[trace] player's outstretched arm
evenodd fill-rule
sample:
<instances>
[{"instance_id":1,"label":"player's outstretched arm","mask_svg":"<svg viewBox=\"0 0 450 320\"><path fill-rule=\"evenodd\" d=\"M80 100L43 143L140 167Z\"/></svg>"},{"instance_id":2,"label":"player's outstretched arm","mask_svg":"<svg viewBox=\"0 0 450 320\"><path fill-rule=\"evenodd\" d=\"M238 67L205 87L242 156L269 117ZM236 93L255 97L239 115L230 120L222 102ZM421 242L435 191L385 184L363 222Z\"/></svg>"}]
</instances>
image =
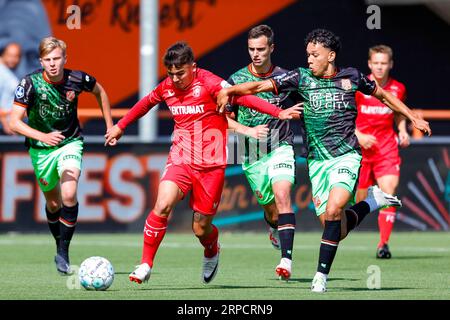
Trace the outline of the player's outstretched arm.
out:
<instances>
[{"instance_id":1,"label":"player's outstretched arm","mask_svg":"<svg viewBox=\"0 0 450 320\"><path fill-rule=\"evenodd\" d=\"M261 98L251 95L246 95L242 96L234 96L232 100L234 104L247 107L262 113L268 114L272 116L281 120L288 120L293 119L294 115L299 115L302 110L301 104L298 104L292 107L283 110Z\"/></svg>"},{"instance_id":2,"label":"player's outstretched arm","mask_svg":"<svg viewBox=\"0 0 450 320\"><path fill-rule=\"evenodd\" d=\"M33 128L32 128L22 120L26 114L26 108L14 104L11 113L10 120L9 124L12 131L14 132L35 140L38 140L51 146L55 146L59 144L65 137L61 133L57 131L48 133L44 133Z\"/></svg>"},{"instance_id":3,"label":"player's outstretched arm","mask_svg":"<svg viewBox=\"0 0 450 320\"><path fill-rule=\"evenodd\" d=\"M107 130L111 128L113 125L113 121L112 119L110 103L106 92L102 86L99 82L97 82L94 87L92 91L92 93L96 98L97 102L101 109L103 117L105 121L106 127ZM117 140L111 140L109 143L110 146L113 146L117 144Z\"/></svg>"},{"instance_id":4,"label":"player's outstretched arm","mask_svg":"<svg viewBox=\"0 0 450 320\"><path fill-rule=\"evenodd\" d=\"M115 139L118 141L123 134L127 126L134 122L146 114L153 106L157 104L157 102L151 101L147 95L140 100L128 111L126 115L119 120L117 124L108 129L105 135L105 146L111 144L109 143Z\"/></svg>"},{"instance_id":5,"label":"player's outstretched arm","mask_svg":"<svg viewBox=\"0 0 450 320\"><path fill-rule=\"evenodd\" d=\"M269 129L267 125L260 125L253 127L249 127L242 124L227 116L228 125L228 129L232 130L233 132L237 133L257 139L261 139L266 138L269 132Z\"/></svg>"},{"instance_id":6,"label":"player's outstretched arm","mask_svg":"<svg viewBox=\"0 0 450 320\"><path fill-rule=\"evenodd\" d=\"M273 84L271 80L264 80L266 81L248 82L239 84L229 87L221 89L217 97L217 101L218 109L219 113L223 113L227 104L229 103L232 96L236 96L251 95L255 94L259 92L266 92L274 90Z\"/></svg>"},{"instance_id":7,"label":"player's outstretched arm","mask_svg":"<svg viewBox=\"0 0 450 320\"><path fill-rule=\"evenodd\" d=\"M423 132L429 136L431 136L431 129L428 122L424 120L416 114L409 108L400 100L388 91L382 89L378 85L373 95L383 103L395 112L398 112L403 115L412 122L413 125L419 130Z\"/></svg>"}]
</instances>

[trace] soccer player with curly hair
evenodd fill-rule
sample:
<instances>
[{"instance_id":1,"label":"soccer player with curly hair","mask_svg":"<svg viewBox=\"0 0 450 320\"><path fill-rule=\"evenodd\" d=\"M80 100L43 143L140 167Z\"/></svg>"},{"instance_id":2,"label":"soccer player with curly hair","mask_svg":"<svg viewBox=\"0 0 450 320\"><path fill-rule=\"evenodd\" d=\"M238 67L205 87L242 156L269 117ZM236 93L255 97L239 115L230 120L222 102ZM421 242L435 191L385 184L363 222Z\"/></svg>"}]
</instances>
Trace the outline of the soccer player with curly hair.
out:
<instances>
[{"instance_id":1,"label":"soccer player with curly hair","mask_svg":"<svg viewBox=\"0 0 450 320\"><path fill-rule=\"evenodd\" d=\"M431 135L429 124L411 111L403 102L387 91L378 86L376 82L369 79L355 68L339 68L335 62L341 46L340 39L330 31L318 28L309 33L305 40L308 68L297 68L279 78L245 83L222 89L218 96L218 103L220 110L224 110L230 96L263 92L271 92L297 91L304 99L304 115L308 147L308 167L312 188L313 200L317 214L324 228L320 246L319 258L317 271L312 282L311 291L322 293L326 291L327 278L340 241L363 220L368 213L386 206L401 206L401 202L395 197L383 192L376 186L369 188L367 198L353 205L361 160L361 152L355 132L357 111L355 97L357 91L374 96L393 110L400 113L410 120L416 128ZM348 204L353 206L346 209Z\"/></svg>"}]
</instances>

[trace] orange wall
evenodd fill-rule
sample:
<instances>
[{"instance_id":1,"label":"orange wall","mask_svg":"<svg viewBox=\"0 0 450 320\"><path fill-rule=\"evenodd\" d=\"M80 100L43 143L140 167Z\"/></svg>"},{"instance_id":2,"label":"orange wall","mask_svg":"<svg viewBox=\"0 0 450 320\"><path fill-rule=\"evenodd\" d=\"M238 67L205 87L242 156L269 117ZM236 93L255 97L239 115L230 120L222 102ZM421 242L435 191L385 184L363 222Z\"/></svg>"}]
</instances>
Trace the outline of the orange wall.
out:
<instances>
[{"instance_id":1,"label":"orange wall","mask_svg":"<svg viewBox=\"0 0 450 320\"><path fill-rule=\"evenodd\" d=\"M81 29L69 30L65 23L70 14L66 13L67 7L76 1L62 0L42 0L48 13L53 35L66 41L68 45L68 68L80 69L92 74L106 89L112 104L116 104L137 92L139 77L139 0L79 0L78 4L81 10ZM257 24L262 20L296 1L293 0L159 0L160 29L159 34L159 78L165 73L161 60L166 48L178 40L185 40L192 46L197 57L202 56L237 35ZM80 107L95 107L95 99L89 95L81 95Z\"/></svg>"}]
</instances>

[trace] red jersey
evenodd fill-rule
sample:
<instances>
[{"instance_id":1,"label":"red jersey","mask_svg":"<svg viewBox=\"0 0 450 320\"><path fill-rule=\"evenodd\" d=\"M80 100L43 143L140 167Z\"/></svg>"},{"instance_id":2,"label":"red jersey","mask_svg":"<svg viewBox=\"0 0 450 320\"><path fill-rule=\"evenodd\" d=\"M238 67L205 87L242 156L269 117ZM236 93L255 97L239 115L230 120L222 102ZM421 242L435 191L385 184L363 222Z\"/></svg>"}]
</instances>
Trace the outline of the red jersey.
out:
<instances>
[{"instance_id":1,"label":"red jersey","mask_svg":"<svg viewBox=\"0 0 450 320\"><path fill-rule=\"evenodd\" d=\"M398 150L398 146L397 135L394 129L394 112L388 107L376 98L370 95L365 95L359 92L357 92L355 97L358 111L356 121L356 128L363 133L375 136L378 142L371 149L362 149L363 157L373 157L379 155L386 155L394 150ZM389 92L402 101L404 101L406 97L406 90L404 85L391 77L383 88L383 89ZM373 81L373 75L367 76Z\"/></svg>"},{"instance_id":2,"label":"red jersey","mask_svg":"<svg viewBox=\"0 0 450 320\"><path fill-rule=\"evenodd\" d=\"M227 135L226 130L228 126L226 116L217 112L216 96L222 88L223 79L204 69L197 69L196 76L190 85L183 90L176 88L169 77L162 81L147 97L150 108L164 100L173 116L175 124L171 147L168 162L175 163L187 163L196 169L203 169L213 167L226 167L226 155Z\"/></svg>"},{"instance_id":3,"label":"red jersey","mask_svg":"<svg viewBox=\"0 0 450 320\"><path fill-rule=\"evenodd\" d=\"M225 168L227 160L226 150L227 142L227 131L228 124L225 113L218 113L216 99L220 90L229 85L225 80L204 69L197 68L193 81L186 89L177 89L169 77L164 80L148 95L142 99L116 124L123 130L131 123L144 115L154 106L164 100L173 116L175 126L172 138L172 144L169 155L168 163L177 164L188 164L194 169L199 170L217 167ZM258 111L270 114L277 118L281 109L259 98L252 96L237 96L232 99L233 103L241 104L253 108Z\"/></svg>"}]
</instances>

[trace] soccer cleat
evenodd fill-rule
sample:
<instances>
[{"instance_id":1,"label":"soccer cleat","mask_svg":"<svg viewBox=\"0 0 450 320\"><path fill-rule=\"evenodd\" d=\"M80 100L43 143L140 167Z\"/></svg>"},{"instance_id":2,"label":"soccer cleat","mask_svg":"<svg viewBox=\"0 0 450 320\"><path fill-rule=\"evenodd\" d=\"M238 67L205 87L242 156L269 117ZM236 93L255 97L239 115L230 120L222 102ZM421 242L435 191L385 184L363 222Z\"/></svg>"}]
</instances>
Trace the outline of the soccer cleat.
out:
<instances>
[{"instance_id":1,"label":"soccer cleat","mask_svg":"<svg viewBox=\"0 0 450 320\"><path fill-rule=\"evenodd\" d=\"M274 249L279 250L281 250L278 229L270 227L269 228L269 238Z\"/></svg>"},{"instance_id":2,"label":"soccer cleat","mask_svg":"<svg viewBox=\"0 0 450 320\"><path fill-rule=\"evenodd\" d=\"M218 249L217 254L213 257L209 258L205 257L203 257L203 263L202 274L203 282L206 284L212 281L215 277L217 273L219 265L219 262L220 246L218 242Z\"/></svg>"},{"instance_id":3,"label":"soccer cleat","mask_svg":"<svg viewBox=\"0 0 450 320\"><path fill-rule=\"evenodd\" d=\"M62 275L68 275L72 274L72 269L71 271L69 260L59 254L57 254L54 259L56 266L58 272Z\"/></svg>"},{"instance_id":4,"label":"soccer cleat","mask_svg":"<svg viewBox=\"0 0 450 320\"><path fill-rule=\"evenodd\" d=\"M395 196L386 193L381 190L378 186L375 185L368 188L368 194L366 199L370 198L374 199L377 205L377 208L375 210L383 208L392 206L395 207L401 207L402 205L401 201Z\"/></svg>"},{"instance_id":5,"label":"soccer cleat","mask_svg":"<svg viewBox=\"0 0 450 320\"><path fill-rule=\"evenodd\" d=\"M317 272L312 282L311 289L312 292L320 293L324 293L327 291L326 286L327 281L327 277L326 275L319 272Z\"/></svg>"},{"instance_id":6,"label":"soccer cleat","mask_svg":"<svg viewBox=\"0 0 450 320\"><path fill-rule=\"evenodd\" d=\"M291 272L292 260L291 260L287 258L282 258L279 265L276 268L276 273L279 277L280 280L284 280L288 281L291 276Z\"/></svg>"},{"instance_id":7,"label":"soccer cleat","mask_svg":"<svg viewBox=\"0 0 450 320\"><path fill-rule=\"evenodd\" d=\"M149 279L151 274L151 270L150 266L146 263L141 263L143 264L137 265L135 270L131 273L129 275L129 279L131 282L135 282L139 284L143 282L147 282Z\"/></svg>"},{"instance_id":8,"label":"soccer cleat","mask_svg":"<svg viewBox=\"0 0 450 320\"><path fill-rule=\"evenodd\" d=\"M376 258L381 259L390 259L391 257L391 253L387 244L385 244L381 247L377 248L376 257Z\"/></svg>"}]
</instances>

